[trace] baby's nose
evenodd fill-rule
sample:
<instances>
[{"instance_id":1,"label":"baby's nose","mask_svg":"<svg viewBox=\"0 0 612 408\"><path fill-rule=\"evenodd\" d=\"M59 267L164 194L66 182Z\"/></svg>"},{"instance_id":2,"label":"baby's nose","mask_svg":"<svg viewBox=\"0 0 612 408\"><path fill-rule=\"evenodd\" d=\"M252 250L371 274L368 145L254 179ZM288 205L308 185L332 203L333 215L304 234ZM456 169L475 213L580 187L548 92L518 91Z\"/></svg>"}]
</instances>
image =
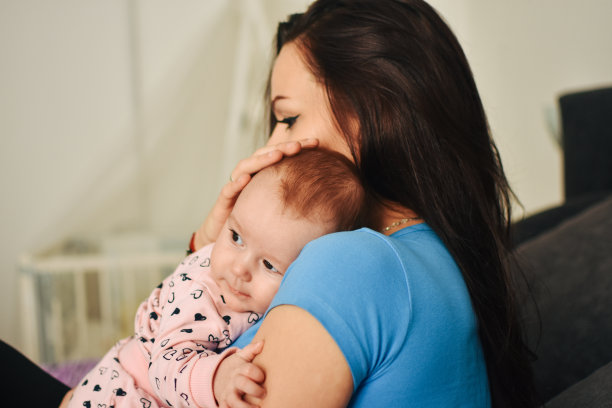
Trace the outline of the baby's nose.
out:
<instances>
[{"instance_id":1,"label":"baby's nose","mask_svg":"<svg viewBox=\"0 0 612 408\"><path fill-rule=\"evenodd\" d=\"M232 273L239 278L246 281L249 281L250 279L251 274L250 273L248 264L245 259L237 258L239 259L236 259L232 266Z\"/></svg>"}]
</instances>

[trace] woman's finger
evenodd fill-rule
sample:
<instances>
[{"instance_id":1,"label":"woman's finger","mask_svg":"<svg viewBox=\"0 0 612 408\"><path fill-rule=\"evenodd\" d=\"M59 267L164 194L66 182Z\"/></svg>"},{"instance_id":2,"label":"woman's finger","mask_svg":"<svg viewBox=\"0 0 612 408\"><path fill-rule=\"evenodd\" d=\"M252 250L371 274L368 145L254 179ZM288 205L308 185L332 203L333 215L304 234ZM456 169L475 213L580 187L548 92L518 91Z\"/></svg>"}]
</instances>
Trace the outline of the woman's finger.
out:
<instances>
[{"instance_id":1,"label":"woman's finger","mask_svg":"<svg viewBox=\"0 0 612 408\"><path fill-rule=\"evenodd\" d=\"M251 156L240 161L234 170L231 175L232 179L238 177L242 174L252 174L279 161L284 157L298 154L303 149L316 148L320 142L315 138L296 141L285 142L277 144L265 146L256 150Z\"/></svg>"},{"instance_id":2,"label":"woman's finger","mask_svg":"<svg viewBox=\"0 0 612 408\"><path fill-rule=\"evenodd\" d=\"M254 155L240 161L237 166L230 175L230 181L224 185L211 211L196 233L195 242L196 250L210 243L215 242L224 224L232 209L236 199L242 190L248 183L252 174L281 160L283 156L282 152L278 150L274 150L260 155Z\"/></svg>"},{"instance_id":3,"label":"woman's finger","mask_svg":"<svg viewBox=\"0 0 612 408\"><path fill-rule=\"evenodd\" d=\"M279 161L283 158L283 152L277 149L276 149L260 154L255 154L240 161L236 167L232 172L230 176L230 180L236 180L244 174L251 175Z\"/></svg>"},{"instance_id":4,"label":"woman's finger","mask_svg":"<svg viewBox=\"0 0 612 408\"><path fill-rule=\"evenodd\" d=\"M225 184L221 191L219 196L217 200L223 209L225 208L227 203L233 203L243 188L247 185L250 180L250 174L242 174L236 179Z\"/></svg>"},{"instance_id":5,"label":"woman's finger","mask_svg":"<svg viewBox=\"0 0 612 408\"><path fill-rule=\"evenodd\" d=\"M223 187L211 211L204 222L197 231L195 238L195 242L196 250L208 244L216 241L219 234L234 205L236 198L250 180L250 175L243 175L237 179L228 183Z\"/></svg>"},{"instance_id":6,"label":"woman's finger","mask_svg":"<svg viewBox=\"0 0 612 408\"><path fill-rule=\"evenodd\" d=\"M230 175L230 180L223 188L211 211L201 226L196 232L194 244L196 249L199 249L206 245L216 241L221 229L230 213L237 197L242 190L250 180L250 176L266 167L274 164L281 160L284 156L291 156L306 148L316 148L320 142L315 138L289 142L285 142L260 148L253 155L240 161Z\"/></svg>"},{"instance_id":7,"label":"woman's finger","mask_svg":"<svg viewBox=\"0 0 612 408\"><path fill-rule=\"evenodd\" d=\"M315 148L319 145L319 140L316 138L311 138L307 139L303 139L295 141L289 141L280 143L272 144L268 144L256 150L255 154L262 154L268 152L272 150L278 150L282 151L286 155L292 155L297 154L300 150L304 149L308 149Z\"/></svg>"}]
</instances>

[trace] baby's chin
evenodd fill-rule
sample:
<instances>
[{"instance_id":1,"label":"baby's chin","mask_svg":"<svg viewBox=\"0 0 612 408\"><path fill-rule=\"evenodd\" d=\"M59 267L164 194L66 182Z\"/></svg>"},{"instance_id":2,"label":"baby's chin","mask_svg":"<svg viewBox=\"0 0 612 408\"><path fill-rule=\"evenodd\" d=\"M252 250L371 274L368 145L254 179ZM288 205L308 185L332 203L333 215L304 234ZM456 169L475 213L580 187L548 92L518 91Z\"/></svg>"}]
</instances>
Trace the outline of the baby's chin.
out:
<instances>
[{"instance_id":1,"label":"baby's chin","mask_svg":"<svg viewBox=\"0 0 612 408\"><path fill-rule=\"evenodd\" d=\"M226 305L233 311L237 313L255 313L259 314L261 313L251 310L254 308L249 303L239 298L234 294L230 292L225 295Z\"/></svg>"},{"instance_id":2,"label":"baby's chin","mask_svg":"<svg viewBox=\"0 0 612 408\"><path fill-rule=\"evenodd\" d=\"M254 308L253 305L242 304L240 305L236 305L236 307L234 307L230 306L230 308L236 312L241 313L248 313L255 314L261 317L264 315L267 310L267 308L263 310L261 310L258 308ZM258 309L259 310L254 310L254 309Z\"/></svg>"}]
</instances>

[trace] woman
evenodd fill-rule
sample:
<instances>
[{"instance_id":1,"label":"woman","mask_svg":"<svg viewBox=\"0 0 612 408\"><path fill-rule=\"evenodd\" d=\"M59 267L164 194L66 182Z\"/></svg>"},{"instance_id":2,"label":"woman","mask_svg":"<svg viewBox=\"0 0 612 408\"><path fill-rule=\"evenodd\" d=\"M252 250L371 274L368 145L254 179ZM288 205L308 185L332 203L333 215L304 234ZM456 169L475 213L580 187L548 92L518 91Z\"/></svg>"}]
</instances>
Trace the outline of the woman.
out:
<instances>
[{"instance_id":1,"label":"woman","mask_svg":"<svg viewBox=\"0 0 612 408\"><path fill-rule=\"evenodd\" d=\"M277 297L255 336L254 330L240 337L239 347L251 338L265 341L264 351L254 360L266 373L264 400L252 402L262 406L322 407L361 406L467 406L528 407L536 404L528 352L523 342L509 268L510 190L495 146L489 134L486 116L465 56L452 32L430 6L419 0L317 0L304 14L294 15L279 26L277 52L269 86L271 135L268 145L238 164L209 217L193 237L196 248L215 239L236 195L254 172L282 158L318 144L345 154L355 162L372 204L369 229L326 236L308 245L286 275ZM231 369L221 366L215 381L215 393L223 394L222 379ZM239 400L231 406L245 406Z\"/></svg>"}]
</instances>

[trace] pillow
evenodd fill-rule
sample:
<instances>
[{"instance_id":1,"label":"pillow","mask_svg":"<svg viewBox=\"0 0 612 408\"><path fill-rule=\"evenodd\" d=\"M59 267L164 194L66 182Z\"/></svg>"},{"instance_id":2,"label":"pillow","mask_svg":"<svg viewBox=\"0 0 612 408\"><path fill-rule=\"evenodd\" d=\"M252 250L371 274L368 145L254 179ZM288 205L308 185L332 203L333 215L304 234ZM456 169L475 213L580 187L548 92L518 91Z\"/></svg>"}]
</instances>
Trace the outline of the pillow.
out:
<instances>
[{"instance_id":1,"label":"pillow","mask_svg":"<svg viewBox=\"0 0 612 408\"><path fill-rule=\"evenodd\" d=\"M526 332L529 344L538 356L533 366L536 384L545 402L612 360L612 195L604 200L562 223L553 229L524 243L517 248L517 255L527 277L541 317L541 334L539 329L536 311L530 306L526 313Z\"/></svg>"}]
</instances>

